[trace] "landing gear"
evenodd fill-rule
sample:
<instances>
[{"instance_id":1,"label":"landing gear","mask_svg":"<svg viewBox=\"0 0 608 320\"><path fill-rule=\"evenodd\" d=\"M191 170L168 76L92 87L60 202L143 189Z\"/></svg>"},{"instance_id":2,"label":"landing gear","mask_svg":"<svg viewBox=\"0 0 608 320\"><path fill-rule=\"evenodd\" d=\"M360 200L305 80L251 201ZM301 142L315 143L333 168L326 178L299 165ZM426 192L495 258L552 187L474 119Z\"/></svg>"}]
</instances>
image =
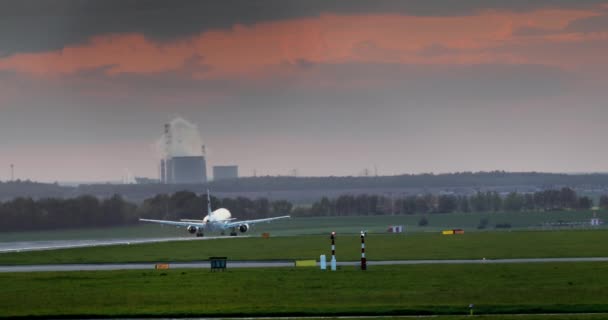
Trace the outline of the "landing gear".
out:
<instances>
[{"instance_id":1,"label":"landing gear","mask_svg":"<svg viewBox=\"0 0 608 320\"><path fill-rule=\"evenodd\" d=\"M202 233L198 233L197 232L196 237L202 237L205 235Z\"/></svg>"},{"instance_id":2,"label":"landing gear","mask_svg":"<svg viewBox=\"0 0 608 320\"><path fill-rule=\"evenodd\" d=\"M225 231L222 230L220 234L223 236L225 235Z\"/></svg>"},{"instance_id":3,"label":"landing gear","mask_svg":"<svg viewBox=\"0 0 608 320\"><path fill-rule=\"evenodd\" d=\"M237 236L236 228L232 228L230 234L230 236Z\"/></svg>"}]
</instances>

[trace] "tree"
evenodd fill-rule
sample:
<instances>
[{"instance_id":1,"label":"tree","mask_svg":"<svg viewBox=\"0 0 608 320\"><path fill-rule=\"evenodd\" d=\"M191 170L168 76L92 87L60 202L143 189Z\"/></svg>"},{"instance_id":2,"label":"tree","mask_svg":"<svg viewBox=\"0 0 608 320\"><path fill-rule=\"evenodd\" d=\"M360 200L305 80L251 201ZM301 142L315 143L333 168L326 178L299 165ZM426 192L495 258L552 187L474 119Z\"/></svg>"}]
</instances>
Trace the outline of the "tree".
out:
<instances>
[{"instance_id":1,"label":"tree","mask_svg":"<svg viewBox=\"0 0 608 320\"><path fill-rule=\"evenodd\" d=\"M418 222L418 226L427 226L429 223L427 218L425 217L421 217Z\"/></svg>"},{"instance_id":2,"label":"tree","mask_svg":"<svg viewBox=\"0 0 608 320\"><path fill-rule=\"evenodd\" d=\"M524 210L531 211L536 209L536 206L534 200L534 195L530 193L528 193L524 195L524 204L523 206Z\"/></svg>"},{"instance_id":3,"label":"tree","mask_svg":"<svg viewBox=\"0 0 608 320\"><path fill-rule=\"evenodd\" d=\"M501 211L503 207L503 203L502 199L498 193L494 191L490 192L488 192L486 201L489 201L489 207L493 212L497 212Z\"/></svg>"},{"instance_id":4,"label":"tree","mask_svg":"<svg viewBox=\"0 0 608 320\"><path fill-rule=\"evenodd\" d=\"M351 195L341 195L343 196L339 196L336 200L336 215L341 216L346 216L354 214L355 208L356 207L355 202L355 198Z\"/></svg>"},{"instance_id":5,"label":"tree","mask_svg":"<svg viewBox=\"0 0 608 320\"><path fill-rule=\"evenodd\" d=\"M517 212L521 211L524 206L524 202L525 202L524 198L522 195L515 192L510 192L504 200L504 204L503 204L505 212L506 211Z\"/></svg>"},{"instance_id":6,"label":"tree","mask_svg":"<svg viewBox=\"0 0 608 320\"><path fill-rule=\"evenodd\" d=\"M150 219L169 219L170 204L169 200L169 196L165 194L160 194L150 198L144 200L142 204L138 207L137 211L137 215L140 217Z\"/></svg>"},{"instance_id":7,"label":"tree","mask_svg":"<svg viewBox=\"0 0 608 320\"><path fill-rule=\"evenodd\" d=\"M331 201L326 197L322 197L322 198L319 202L315 202L312 207L312 210L313 214L323 216L331 216L333 213L332 206L333 208Z\"/></svg>"},{"instance_id":8,"label":"tree","mask_svg":"<svg viewBox=\"0 0 608 320\"><path fill-rule=\"evenodd\" d=\"M280 200L272 202L272 213L274 216L281 215L287 215L291 214L293 206L293 204L287 201L283 200Z\"/></svg>"},{"instance_id":9,"label":"tree","mask_svg":"<svg viewBox=\"0 0 608 320\"><path fill-rule=\"evenodd\" d=\"M429 209L429 205L425 199L425 198L418 196L415 200L415 212L418 213L428 213L430 208Z\"/></svg>"},{"instance_id":10,"label":"tree","mask_svg":"<svg viewBox=\"0 0 608 320\"><path fill-rule=\"evenodd\" d=\"M270 203L268 199L266 198L259 198L254 202L255 208L255 217L258 218L265 218L269 216L270 214Z\"/></svg>"},{"instance_id":11,"label":"tree","mask_svg":"<svg viewBox=\"0 0 608 320\"><path fill-rule=\"evenodd\" d=\"M476 212L484 212L488 210L488 207L486 198L486 194L481 192L477 192L475 195L471 196L470 201L471 206L473 211Z\"/></svg>"},{"instance_id":12,"label":"tree","mask_svg":"<svg viewBox=\"0 0 608 320\"><path fill-rule=\"evenodd\" d=\"M123 199L120 195L115 195L110 198L104 200L101 204L101 210L103 213L103 219L100 223L100 225L105 226L119 225L123 224L127 221L127 217L128 213L131 209Z\"/></svg>"},{"instance_id":13,"label":"tree","mask_svg":"<svg viewBox=\"0 0 608 320\"><path fill-rule=\"evenodd\" d=\"M201 219L202 215L206 214L206 207L203 203L203 199L197 196L196 193L188 191L179 191L170 196L170 206L172 210L170 214L171 219ZM204 202L206 205L206 198Z\"/></svg>"},{"instance_id":14,"label":"tree","mask_svg":"<svg viewBox=\"0 0 608 320\"><path fill-rule=\"evenodd\" d=\"M570 188L563 188L560 190L559 197L559 202L562 208L576 208L577 206L577 195L575 191Z\"/></svg>"},{"instance_id":15,"label":"tree","mask_svg":"<svg viewBox=\"0 0 608 320\"><path fill-rule=\"evenodd\" d=\"M402 208L402 212L406 214L413 214L417 212L416 209L416 197L414 196L409 196L402 200L400 207Z\"/></svg>"},{"instance_id":16,"label":"tree","mask_svg":"<svg viewBox=\"0 0 608 320\"><path fill-rule=\"evenodd\" d=\"M479 223L477 227L477 229L484 229L488 226L489 222L489 219L487 218L482 218Z\"/></svg>"},{"instance_id":17,"label":"tree","mask_svg":"<svg viewBox=\"0 0 608 320\"><path fill-rule=\"evenodd\" d=\"M455 196L449 195L440 195L438 199L438 205L437 212L440 213L450 213L454 212L457 208L457 201Z\"/></svg>"},{"instance_id":18,"label":"tree","mask_svg":"<svg viewBox=\"0 0 608 320\"><path fill-rule=\"evenodd\" d=\"M602 195L600 198L599 205L602 209L608 209L608 195Z\"/></svg>"},{"instance_id":19,"label":"tree","mask_svg":"<svg viewBox=\"0 0 608 320\"><path fill-rule=\"evenodd\" d=\"M590 198L586 196L585 196L578 198L578 208L581 209L590 209L593 205L593 200Z\"/></svg>"},{"instance_id":20,"label":"tree","mask_svg":"<svg viewBox=\"0 0 608 320\"><path fill-rule=\"evenodd\" d=\"M461 212L465 213L469 213L471 210L469 202L469 198L466 196L461 196L459 197L458 198L458 208L460 211Z\"/></svg>"}]
</instances>

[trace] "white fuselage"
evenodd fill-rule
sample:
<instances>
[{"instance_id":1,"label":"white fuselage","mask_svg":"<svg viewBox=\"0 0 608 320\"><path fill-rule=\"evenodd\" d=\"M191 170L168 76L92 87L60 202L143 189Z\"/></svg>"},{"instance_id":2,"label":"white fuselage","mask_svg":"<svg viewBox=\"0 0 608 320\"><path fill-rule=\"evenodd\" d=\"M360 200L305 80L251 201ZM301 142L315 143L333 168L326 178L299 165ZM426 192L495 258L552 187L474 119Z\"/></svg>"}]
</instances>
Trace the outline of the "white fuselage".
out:
<instances>
[{"instance_id":1,"label":"white fuselage","mask_svg":"<svg viewBox=\"0 0 608 320\"><path fill-rule=\"evenodd\" d=\"M204 217L203 222L206 229L211 230L223 230L223 224L231 220L231 215L230 211L224 208L220 208L212 212L211 214Z\"/></svg>"}]
</instances>

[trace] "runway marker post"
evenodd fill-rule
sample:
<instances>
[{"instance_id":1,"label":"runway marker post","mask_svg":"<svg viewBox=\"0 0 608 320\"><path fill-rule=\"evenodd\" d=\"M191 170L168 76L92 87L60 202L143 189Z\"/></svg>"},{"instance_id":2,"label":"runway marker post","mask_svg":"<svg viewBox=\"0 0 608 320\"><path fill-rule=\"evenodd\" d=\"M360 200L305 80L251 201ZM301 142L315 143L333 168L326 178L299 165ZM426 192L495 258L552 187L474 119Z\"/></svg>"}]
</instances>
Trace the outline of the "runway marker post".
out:
<instances>
[{"instance_id":1,"label":"runway marker post","mask_svg":"<svg viewBox=\"0 0 608 320\"><path fill-rule=\"evenodd\" d=\"M366 270L366 265L365 248L365 232L363 231L361 231L361 270Z\"/></svg>"},{"instance_id":2,"label":"runway marker post","mask_svg":"<svg viewBox=\"0 0 608 320\"><path fill-rule=\"evenodd\" d=\"M335 239L336 233L334 232L332 232L330 237L332 245L331 246L332 250L331 269L332 271L336 271L336 265L335 248Z\"/></svg>"}]
</instances>

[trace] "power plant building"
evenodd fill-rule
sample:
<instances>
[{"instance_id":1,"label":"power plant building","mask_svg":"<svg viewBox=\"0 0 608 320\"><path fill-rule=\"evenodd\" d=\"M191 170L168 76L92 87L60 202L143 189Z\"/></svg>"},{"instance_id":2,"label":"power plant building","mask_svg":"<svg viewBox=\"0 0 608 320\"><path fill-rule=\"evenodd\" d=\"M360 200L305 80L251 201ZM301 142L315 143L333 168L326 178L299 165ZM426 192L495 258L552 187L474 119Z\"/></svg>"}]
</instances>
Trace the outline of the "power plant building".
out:
<instances>
[{"instance_id":1,"label":"power plant building","mask_svg":"<svg viewBox=\"0 0 608 320\"><path fill-rule=\"evenodd\" d=\"M214 166L213 169L213 177L214 181L224 180L231 179L237 179L238 177L238 166L234 165L228 165L226 166Z\"/></svg>"},{"instance_id":2,"label":"power plant building","mask_svg":"<svg viewBox=\"0 0 608 320\"><path fill-rule=\"evenodd\" d=\"M204 156L182 156L178 157L167 158L163 163L161 160L161 173L162 175L164 170L164 177L163 182L170 184L201 184L207 182L206 161Z\"/></svg>"},{"instance_id":3,"label":"power plant building","mask_svg":"<svg viewBox=\"0 0 608 320\"><path fill-rule=\"evenodd\" d=\"M163 137L165 148L165 158L160 161L160 177L161 183L170 184L202 184L207 183L207 175L205 153L205 147L200 145L200 136L195 126L182 119L178 118L171 123L165 125L165 131Z\"/></svg>"}]
</instances>

